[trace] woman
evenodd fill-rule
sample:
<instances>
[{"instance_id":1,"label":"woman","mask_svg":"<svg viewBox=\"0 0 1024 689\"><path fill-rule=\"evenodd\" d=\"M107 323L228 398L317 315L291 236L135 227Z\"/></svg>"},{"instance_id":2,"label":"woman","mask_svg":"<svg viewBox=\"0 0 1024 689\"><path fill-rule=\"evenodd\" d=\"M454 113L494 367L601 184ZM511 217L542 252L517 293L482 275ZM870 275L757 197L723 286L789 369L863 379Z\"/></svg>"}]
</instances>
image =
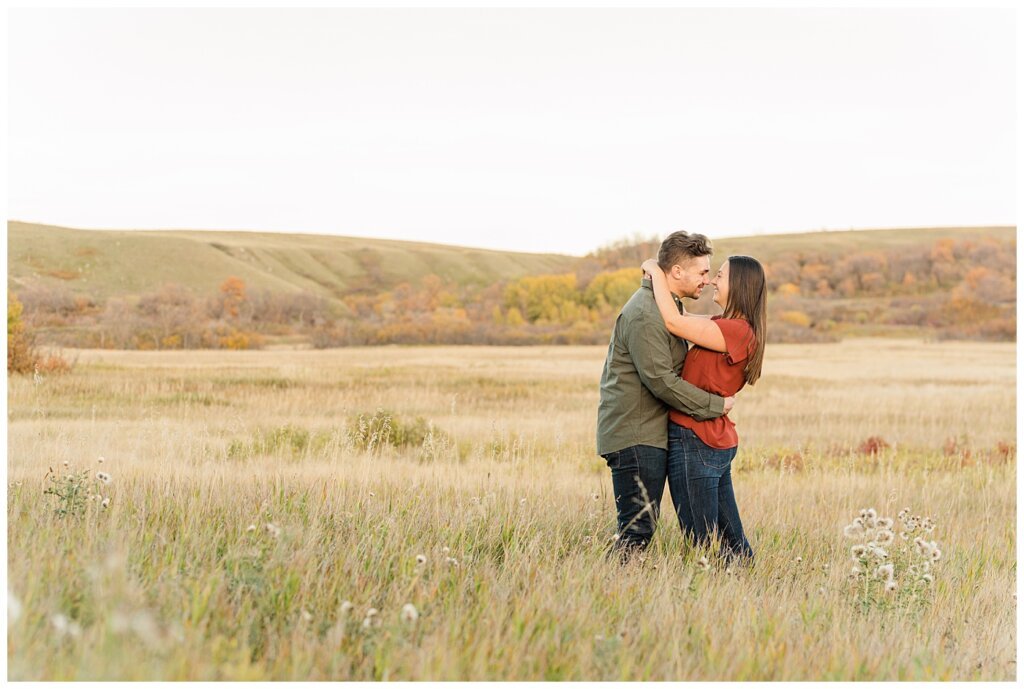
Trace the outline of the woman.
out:
<instances>
[{"instance_id":1,"label":"woman","mask_svg":"<svg viewBox=\"0 0 1024 689\"><path fill-rule=\"evenodd\" d=\"M644 262L642 268L651 275L656 301L669 332L694 344L687 355L681 375L683 379L705 390L721 396L733 396L747 383L754 384L760 376L766 336L766 286L763 268L757 260L747 256L731 256L721 267L711 283L714 287L714 301L725 310L723 315L711 318L678 312L665 276L654 259ZM716 529L729 558L737 556L753 560L753 552L744 534L732 486L731 463L736 454L738 439L734 423L726 416L706 421L699 421L673 410L670 414L668 465L669 489L684 533L692 534L697 544L708 544Z\"/></svg>"}]
</instances>

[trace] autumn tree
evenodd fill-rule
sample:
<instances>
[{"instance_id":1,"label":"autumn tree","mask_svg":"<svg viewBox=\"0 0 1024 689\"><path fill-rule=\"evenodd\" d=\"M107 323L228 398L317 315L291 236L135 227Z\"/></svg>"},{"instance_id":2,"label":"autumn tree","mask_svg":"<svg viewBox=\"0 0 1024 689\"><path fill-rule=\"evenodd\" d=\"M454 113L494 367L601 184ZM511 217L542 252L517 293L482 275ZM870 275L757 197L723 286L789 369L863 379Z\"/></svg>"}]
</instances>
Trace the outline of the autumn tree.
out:
<instances>
[{"instance_id":1,"label":"autumn tree","mask_svg":"<svg viewBox=\"0 0 1024 689\"><path fill-rule=\"evenodd\" d=\"M246 285L242 279L234 276L231 276L222 283L219 288L219 303L222 314L232 318L239 318L242 306L246 300Z\"/></svg>"}]
</instances>

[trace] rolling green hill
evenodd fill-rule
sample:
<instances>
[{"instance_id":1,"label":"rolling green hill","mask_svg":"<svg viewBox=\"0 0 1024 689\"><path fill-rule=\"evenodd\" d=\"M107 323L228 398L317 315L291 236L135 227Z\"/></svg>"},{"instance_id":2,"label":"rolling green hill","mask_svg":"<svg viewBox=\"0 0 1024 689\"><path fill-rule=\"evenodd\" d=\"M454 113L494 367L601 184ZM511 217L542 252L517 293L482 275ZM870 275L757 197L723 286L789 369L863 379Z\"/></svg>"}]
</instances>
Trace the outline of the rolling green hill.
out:
<instances>
[{"instance_id":1,"label":"rolling green hill","mask_svg":"<svg viewBox=\"0 0 1024 689\"><path fill-rule=\"evenodd\" d=\"M718 238L711 236L715 252L712 263L715 267L729 255L743 254L753 256L766 265L783 258L814 254L834 257L852 253L873 251L888 252L929 247L941 239L960 241L990 238L1000 241L1015 240L1016 228L1011 226L980 226L972 227L917 228L810 232L786 234L771 234ZM643 241L624 241L596 252L596 256L608 267L621 267L637 265L646 257L655 255L661 238Z\"/></svg>"},{"instance_id":2,"label":"rolling green hill","mask_svg":"<svg viewBox=\"0 0 1024 689\"><path fill-rule=\"evenodd\" d=\"M421 243L301 234L210 231L111 231L81 230L8 222L8 286L23 302L26 321L41 341L69 346L147 348L208 347L256 347L266 343L308 343L319 347L370 344L602 344L621 305L636 290L641 260L656 255L661 239L622 241L584 257L495 251ZM731 254L750 254L761 260L767 274L772 341L827 341L854 334L1013 340L1016 333L1016 229L1012 227L954 227L807 233L715 239L714 268ZM691 306L696 312L715 313L710 289ZM233 275L245 283L233 288L226 280Z\"/></svg>"},{"instance_id":3,"label":"rolling green hill","mask_svg":"<svg viewBox=\"0 0 1024 689\"><path fill-rule=\"evenodd\" d=\"M571 271L581 259L564 255L516 253L422 243L303 234L178 230L138 231L86 230L8 221L8 288L16 290L29 286L59 287L104 300L110 296L139 294L167 283L179 283L197 294L211 294L229 276L241 277L251 289L290 292L306 291L329 299L356 292L373 293L402 282L414 284L430 273L463 285L486 284L527 275Z\"/></svg>"}]
</instances>

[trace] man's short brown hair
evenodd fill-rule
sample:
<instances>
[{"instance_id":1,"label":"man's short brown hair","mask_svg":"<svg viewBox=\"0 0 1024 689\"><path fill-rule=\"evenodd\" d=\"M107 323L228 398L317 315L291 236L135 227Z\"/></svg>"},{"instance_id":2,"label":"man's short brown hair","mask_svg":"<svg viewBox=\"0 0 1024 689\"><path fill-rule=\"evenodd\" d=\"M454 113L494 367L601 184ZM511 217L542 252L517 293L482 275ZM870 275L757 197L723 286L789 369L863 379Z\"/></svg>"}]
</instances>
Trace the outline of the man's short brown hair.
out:
<instances>
[{"instance_id":1,"label":"man's short brown hair","mask_svg":"<svg viewBox=\"0 0 1024 689\"><path fill-rule=\"evenodd\" d=\"M712 245L710 240L702 234L690 234L684 231L676 231L671 234L662 242L658 256L658 262L663 271L669 271L673 265L680 264L689 259L712 254Z\"/></svg>"}]
</instances>

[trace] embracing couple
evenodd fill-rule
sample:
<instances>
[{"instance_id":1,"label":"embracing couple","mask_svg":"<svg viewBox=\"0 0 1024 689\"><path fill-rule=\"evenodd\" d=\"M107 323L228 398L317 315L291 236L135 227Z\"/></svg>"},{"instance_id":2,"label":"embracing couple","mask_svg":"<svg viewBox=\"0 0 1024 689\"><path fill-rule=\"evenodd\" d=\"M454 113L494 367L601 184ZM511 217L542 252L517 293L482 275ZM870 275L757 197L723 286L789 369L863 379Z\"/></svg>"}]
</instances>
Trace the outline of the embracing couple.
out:
<instances>
[{"instance_id":1,"label":"embracing couple","mask_svg":"<svg viewBox=\"0 0 1024 689\"><path fill-rule=\"evenodd\" d=\"M654 533L666 480L681 530L697 546L709 546L714 538L721 540L721 555L753 563L753 551L745 535L732 485L731 464L739 445L735 426L728 416L738 391L747 383L753 384L760 376L766 333L766 283L762 264L748 256L731 256L712 277L710 270L711 244L706 236L679 231L668 236L661 245L657 260L648 260L641 266L645 273L641 286L623 307L614 327L601 380L596 447L611 469L618 525L615 547L624 556L645 549ZM708 284L714 285L714 299L724 314L710 318L685 312L681 298L698 298Z\"/></svg>"}]
</instances>

